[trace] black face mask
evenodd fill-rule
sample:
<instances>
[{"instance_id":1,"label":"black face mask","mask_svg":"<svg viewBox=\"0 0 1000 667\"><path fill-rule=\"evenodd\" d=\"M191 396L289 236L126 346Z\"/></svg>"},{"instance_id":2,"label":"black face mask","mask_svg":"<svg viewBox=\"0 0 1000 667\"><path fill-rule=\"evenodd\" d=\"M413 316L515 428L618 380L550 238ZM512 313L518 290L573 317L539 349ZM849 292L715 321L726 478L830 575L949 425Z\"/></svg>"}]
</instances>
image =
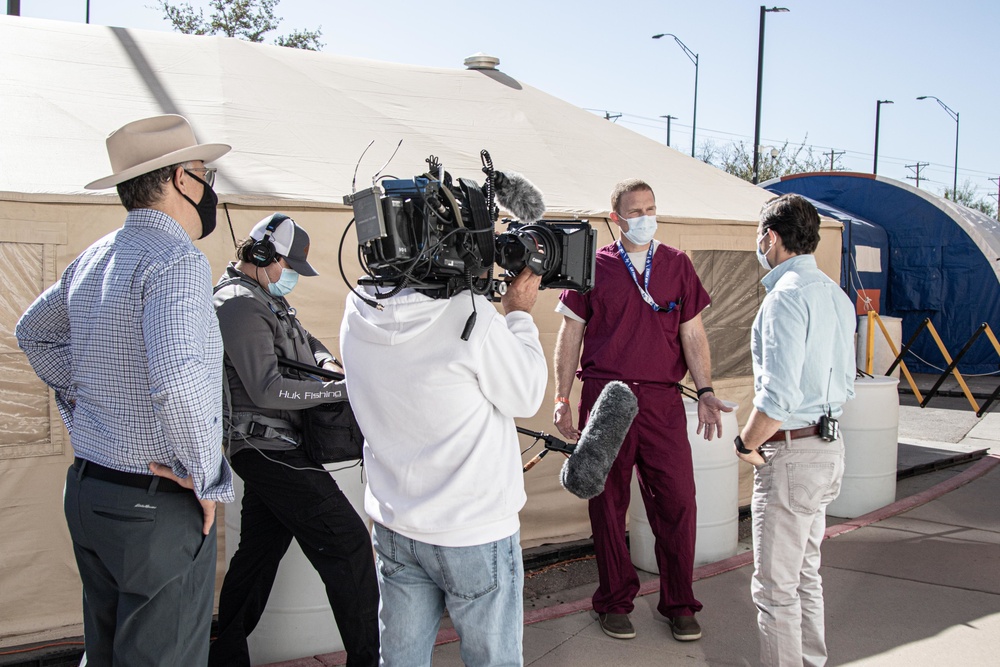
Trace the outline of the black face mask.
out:
<instances>
[{"instance_id":1,"label":"black face mask","mask_svg":"<svg viewBox=\"0 0 1000 667\"><path fill-rule=\"evenodd\" d=\"M202 226L202 234L197 238L201 239L206 237L213 232L216 226L216 221L218 198L214 190L208 183L191 172L185 169L185 173L204 185L203 195L197 205L193 200L182 193L181 194L196 210L199 216Z\"/></svg>"}]
</instances>

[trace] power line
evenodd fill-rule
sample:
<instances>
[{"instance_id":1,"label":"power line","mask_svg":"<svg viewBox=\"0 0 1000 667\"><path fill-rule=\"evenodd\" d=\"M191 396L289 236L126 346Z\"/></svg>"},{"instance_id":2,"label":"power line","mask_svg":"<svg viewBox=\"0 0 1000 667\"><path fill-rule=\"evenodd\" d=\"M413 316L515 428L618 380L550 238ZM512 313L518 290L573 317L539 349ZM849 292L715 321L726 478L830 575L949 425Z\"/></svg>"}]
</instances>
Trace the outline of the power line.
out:
<instances>
[{"instance_id":1,"label":"power line","mask_svg":"<svg viewBox=\"0 0 1000 667\"><path fill-rule=\"evenodd\" d=\"M618 112L617 117L621 118L621 124L646 128L655 131L662 131L663 124L660 119L624 112ZM873 157L873 152L846 149L838 150L833 147L807 143L806 147L816 150L822 149L828 152L823 154L827 156L832 149L840 153L856 159L869 159ZM699 126L698 133L704 135L718 135L724 137L739 139L749 143L752 138L748 135ZM983 177L996 172L960 166L958 172L968 177ZM906 167L905 162L913 159L880 154L880 162L884 161ZM955 164L933 163L924 163L931 168L952 171ZM762 138L762 142L766 144L795 143L787 139ZM674 128L681 128L688 129L692 126L681 123L673 123ZM602 109L584 109L605 115L606 111ZM931 181L921 175L921 181Z\"/></svg>"}]
</instances>

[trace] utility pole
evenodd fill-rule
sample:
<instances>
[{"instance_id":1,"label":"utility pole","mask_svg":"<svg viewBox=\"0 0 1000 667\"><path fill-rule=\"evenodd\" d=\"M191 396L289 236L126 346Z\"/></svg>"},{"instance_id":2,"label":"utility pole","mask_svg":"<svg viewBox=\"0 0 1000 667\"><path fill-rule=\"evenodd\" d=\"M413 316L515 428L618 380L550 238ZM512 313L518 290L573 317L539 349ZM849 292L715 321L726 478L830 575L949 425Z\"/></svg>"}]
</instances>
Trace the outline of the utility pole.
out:
<instances>
[{"instance_id":1,"label":"utility pole","mask_svg":"<svg viewBox=\"0 0 1000 667\"><path fill-rule=\"evenodd\" d=\"M845 151L836 151L833 149L828 153L823 153L824 156L830 155L830 171L834 171L835 160L837 156L845 154Z\"/></svg>"},{"instance_id":2,"label":"utility pole","mask_svg":"<svg viewBox=\"0 0 1000 667\"><path fill-rule=\"evenodd\" d=\"M1000 221L1000 177L993 178L987 179L993 182L997 182L998 186L998 194L991 194L991 196L997 199L997 220Z\"/></svg>"},{"instance_id":3,"label":"utility pole","mask_svg":"<svg viewBox=\"0 0 1000 667\"><path fill-rule=\"evenodd\" d=\"M668 114L669 115L661 115L660 118L665 118L667 124L666 131L667 129L666 140L666 144L669 148L671 145L671 120L678 118L673 116Z\"/></svg>"},{"instance_id":4,"label":"utility pole","mask_svg":"<svg viewBox=\"0 0 1000 667\"><path fill-rule=\"evenodd\" d=\"M916 181L916 187L919 188L920 184L920 172L923 167L929 166L929 163L921 163L919 162L914 165L903 165L909 169L915 169L915 176L906 176L907 179L914 180Z\"/></svg>"},{"instance_id":5,"label":"utility pole","mask_svg":"<svg viewBox=\"0 0 1000 667\"><path fill-rule=\"evenodd\" d=\"M622 113L612 114L609 111L605 111L605 119L614 122L622 116Z\"/></svg>"}]
</instances>

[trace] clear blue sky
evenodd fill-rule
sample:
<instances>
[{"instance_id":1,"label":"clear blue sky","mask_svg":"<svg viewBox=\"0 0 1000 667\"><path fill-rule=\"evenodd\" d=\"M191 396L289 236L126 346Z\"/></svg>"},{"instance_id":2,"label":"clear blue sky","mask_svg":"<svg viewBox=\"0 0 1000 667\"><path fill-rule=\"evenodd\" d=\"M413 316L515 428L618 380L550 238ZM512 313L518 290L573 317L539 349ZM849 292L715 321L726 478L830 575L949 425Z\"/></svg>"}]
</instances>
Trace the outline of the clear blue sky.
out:
<instances>
[{"instance_id":1,"label":"clear blue sky","mask_svg":"<svg viewBox=\"0 0 1000 667\"><path fill-rule=\"evenodd\" d=\"M467 3L418 3L395 0L281 0L276 13L284 19L278 32L322 26L325 50L336 54L435 67L461 68L464 57L482 51L499 57L504 73L583 108L624 114L617 122L663 143L667 129L659 115L673 115L671 144L678 150L690 153L694 66L672 39L651 40L654 33L674 33L700 57L697 138L722 144L739 139L751 144L753 133L760 1L741 0L515 0ZM871 171L876 99L893 99L894 105L882 105L879 174L902 180L914 173L904 165L931 163L921 171L921 186L938 193L952 184L956 123L934 100L916 101L916 96L934 95L960 114L959 185L968 178L982 197L998 189L988 178L1000 176L1000 127L997 123L1000 3L993 0L788 0L776 3L792 11L767 14L761 144L808 143L818 152L847 151L840 161L850 170ZM155 30L170 30L151 0L90 0L91 23ZM84 22L87 0L21 0L21 15ZM195 7L207 7L207 0L190 0Z\"/></svg>"}]
</instances>

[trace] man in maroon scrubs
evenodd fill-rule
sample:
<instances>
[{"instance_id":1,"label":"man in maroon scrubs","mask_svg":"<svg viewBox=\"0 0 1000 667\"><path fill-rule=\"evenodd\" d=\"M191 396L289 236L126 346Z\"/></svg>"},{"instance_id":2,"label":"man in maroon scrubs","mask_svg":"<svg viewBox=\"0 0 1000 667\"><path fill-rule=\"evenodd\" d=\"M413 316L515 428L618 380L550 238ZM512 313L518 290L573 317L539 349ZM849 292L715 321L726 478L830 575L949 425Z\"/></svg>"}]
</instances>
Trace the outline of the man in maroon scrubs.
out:
<instances>
[{"instance_id":1,"label":"man in maroon scrubs","mask_svg":"<svg viewBox=\"0 0 1000 667\"><path fill-rule=\"evenodd\" d=\"M655 554L660 576L659 612L668 619L674 639L689 642L701 638L701 629L693 614L703 609L692 588L696 525L695 487L691 450L687 435L685 412L677 385L689 370L698 391L699 432L708 440L721 433L721 411L730 411L712 390L710 352L700 313L711 302L687 255L653 239L657 227L655 197L650 185L634 178L618 184L612 194L612 219L622 230L621 239L597 251L594 288L586 294L564 290L556 310L564 316L555 348L556 393L554 423L566 438L577 439L599 394L609 380L625 381L638 398L639 411L608 477L604 492L588 502L599 572L599 586L592 599L604 633L616 638L631 639L636 633L628 617L640 585L625 542L625 517L629 505L631 473L635 467L655 542ZM569 398L575 374L583 381L578 429L573 426Z\"/></svg>"}]
</instances>

